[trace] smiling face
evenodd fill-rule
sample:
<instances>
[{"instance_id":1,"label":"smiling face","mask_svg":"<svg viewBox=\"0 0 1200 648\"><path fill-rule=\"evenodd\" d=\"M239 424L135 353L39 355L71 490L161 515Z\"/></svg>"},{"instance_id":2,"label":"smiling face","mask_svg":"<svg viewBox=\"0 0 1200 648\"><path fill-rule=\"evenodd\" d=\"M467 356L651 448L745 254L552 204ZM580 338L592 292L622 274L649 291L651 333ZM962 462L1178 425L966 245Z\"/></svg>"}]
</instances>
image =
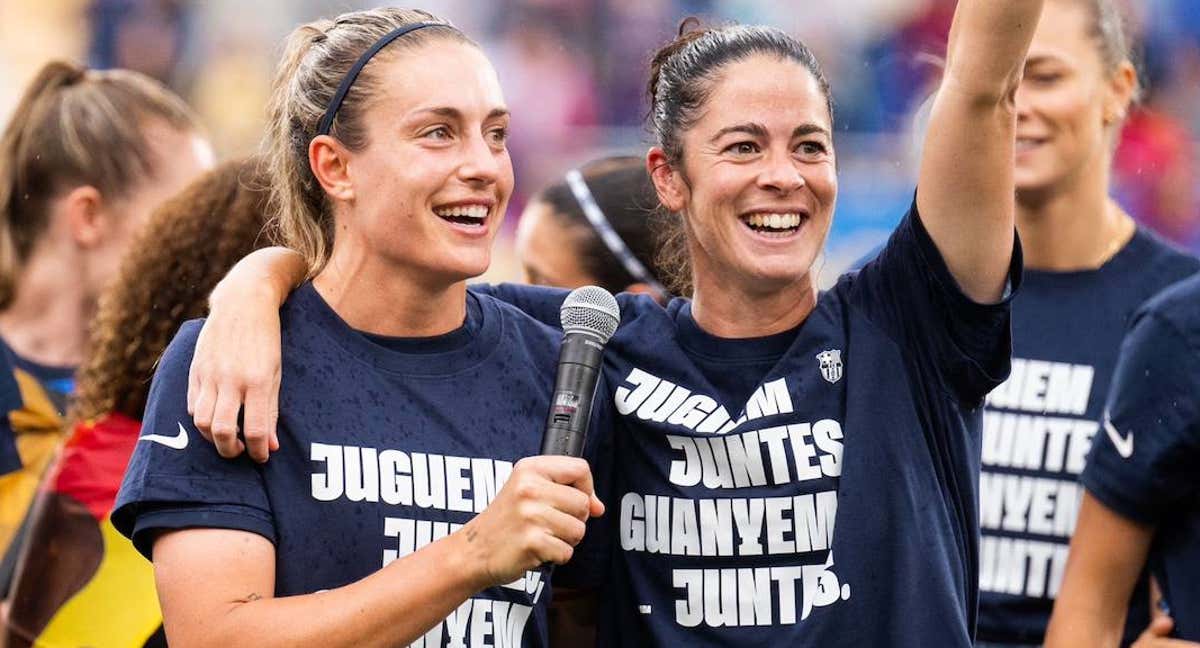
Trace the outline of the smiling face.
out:
<instances>
[{"instance_id":1,"label":"smiling face","mask_svg":"<svg viewBox=\"0 0 1200 648\"><path fill-rule=\"evenodd\" d=\"M1086 7L1080 2L1061 0L1046 4L1028 55L1023 79L1016 96L1018 116L1015 178L1018 191L1044 191L1075 182L1091 173L1103 173L1108 164L1114 132L1129 105L1137 80L1132 68L1127 62L1112 71L1103 61L1098 41L1089 33L1091 18Z\"/></svg>"},{"instance_id":2,"label":"smiling face","mask_svg":"<svg viewBox=\"0 0 1200 648\"><path fill-rule=\"evenodd\" d=\"M704 283L702 273L713 273L722 281L736 281L744 290L767 292L808 278L830 228L837 191L831 120L824 94L814 76L801 64L774 56L756 55L722 66L698 119L681 135L682 159L668 168L661 150L651 150L650 163L661 201L668 209L683 214L693 269L699 287Z\"/></svg>"},{"instance_id":3,"label":"smiling face","mask_svg":"<svg viewBox=\"0 0 1200 648\"><path fill-rule=\"evenodd\" d=\"M338 210L335 245L358 245L389 263L418 273L422 277L458 281L482 274L489 266L492 241L501 223L513 186L513 171L506 144L509 117L495 72L481 51L472 45L445 39L436 39L421 47L380 61L377 85L381 89L368 105L364 119L367 143L361 150L347 153L347 175L352 191Z\"/></svg>"}]
</instances>

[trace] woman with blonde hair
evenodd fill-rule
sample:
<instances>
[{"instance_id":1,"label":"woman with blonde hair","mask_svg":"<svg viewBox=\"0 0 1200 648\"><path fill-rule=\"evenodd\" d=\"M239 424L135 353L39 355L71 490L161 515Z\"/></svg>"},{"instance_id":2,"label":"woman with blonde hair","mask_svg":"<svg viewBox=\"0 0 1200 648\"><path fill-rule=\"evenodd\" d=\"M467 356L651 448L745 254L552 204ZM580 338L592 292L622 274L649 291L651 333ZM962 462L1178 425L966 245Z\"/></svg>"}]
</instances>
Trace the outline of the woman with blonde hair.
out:
<instances>
[{"instance_id":1,"label":"woman with blonde hair","mask_svg":"<svg viewBox=\"0 0 1200 648\"><path fill-rule=\"evenodd\" d=\"M93 71L63 61L45 64L26 89L0 137L0 349L15 367L23 405L9 414L19 452L20 470L0 477L0 591L5 590L14 563L17 533L44 471L63 437L63 418L76 369L86 354L88 323L94 315L98 297L115 274L121 256L156 205L177 192L213 163L213 154L190 108L166 88L141 74L123 70Z\"/></svg>"},{"instance_id":2,"label":"woman with blonde hair","mask_svg":"<svg viewBox=\"0 0 1200 648\"><path fill-rule=\"evenodd\" d=\"M207 297L219 278L240 258L274 240L266 231L266 184L257 159L242 159L223 164L159 207L135 240L110 288L102 296L91 333L87 360L80 369L70 415L72 430L40 493L29 523L29 536L15 577L8 621L7 647L99 645L129 647L165 645L151 567L113 527L109 516L124 470L136 443L155 364L183 322L204 315Z\"/></svg>"},{"instance_id":3,"label":"woman with blonde hair","mask_svg":"<svg viewBox=\"0 0 1200 648\"><path fill-rule=\"evenodd\" d=\"M368 646L470 644L546 645L546 611L550 595L541 565L567 562L584 533L586 518L601 513L586 461L567 457L535 457L546 416L558 335L554 331L494 298L467 294L466 280L484 271L514 183L506 142L509 115L494 70L477 45L446 21L418 10L371 9L308 24L293 30L273 85L266 153L271 200L286 242L301 252L306 280L281 309L283 355L277 453L270 464L224 460L194 432L188 412L188 369L201 323L187 322L167 349L154 376L141 428L112 516L114 525L152 562L167 638L174 646Z\"/></svg>"}]
</instances>

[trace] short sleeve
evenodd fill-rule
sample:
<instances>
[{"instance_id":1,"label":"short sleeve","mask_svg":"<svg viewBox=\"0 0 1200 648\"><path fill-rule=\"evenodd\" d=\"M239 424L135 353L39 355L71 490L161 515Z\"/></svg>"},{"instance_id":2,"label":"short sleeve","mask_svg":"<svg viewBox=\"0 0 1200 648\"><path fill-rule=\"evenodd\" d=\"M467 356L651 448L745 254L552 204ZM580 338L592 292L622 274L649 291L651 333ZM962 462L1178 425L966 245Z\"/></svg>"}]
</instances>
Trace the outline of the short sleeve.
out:
<instances>
[{"instance_id":1,"label":"short sleeve","mask_svg":"<svg viewBox=\"0 0 1200 648\"><path fill-rule=\"evenodd\" d=\"M979 304L963 293L922 222L914 202L908 212L883 248L853 279L850 291L850 301L900 346L911 361L930 366L944 388L964 404L973 408L1009 374L1011 358L1011 334L1010 303L1021 282L1022 259L1019 241L1015 237L1009 272L1008 289L1003 300L994 304Z\"/></svg>"},{"instance_id":2,"label":"short sleeve","mask_svg":"<svg viewBox=\"0 0 1200 648\"><path fill-rule=\"evenodd\" d=\"M1190 343L1171 322L1153 313L1141 313L1124 341L1109 393L1105 420L1095 438L1081 480L1087 490L1103 504L1126 518L1146 524L1155 524L1179 509L1178 505L1200 494L1200 482L1195 475L1200 461L1200 414L1197 410L1197 395L1200 391L1200 349Z\"/></svg>"},{"instance_id":3,"label":"short sleeve","mask_svg":"<svg viewBox=\"0 0 1200 648\"><path fill-rule=\"evenodd\" d=\"M132 539L138 550L149 559L154 536L160 531L185 528L222 528L249 531L275 541L270 504L259 468L245 455L233 460L224 459L195 429L186 408L188 373L201 322L193 321L185 324L164 353L152 382L141 430L114 506L112 521L119 531Z\"/></svg>"}]
</instances>

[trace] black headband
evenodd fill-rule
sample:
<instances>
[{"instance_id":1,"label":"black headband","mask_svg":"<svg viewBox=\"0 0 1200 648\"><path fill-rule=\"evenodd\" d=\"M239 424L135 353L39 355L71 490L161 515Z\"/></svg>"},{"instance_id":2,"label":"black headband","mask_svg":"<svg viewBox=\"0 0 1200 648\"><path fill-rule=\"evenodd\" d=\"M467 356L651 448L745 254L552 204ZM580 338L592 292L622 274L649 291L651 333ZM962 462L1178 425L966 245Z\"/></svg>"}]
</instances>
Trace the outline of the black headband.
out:
<instances>
[{"instance_id":1,"label":"black headband","mask_svg":"<svg viewBox=\"0 0 1200 648\"><path fill-rule=\"evenodd\" d=\"M343 78L319 124L317 135L329 135L335 118L350 89L363 68L379 51L398 38L413 31L427 27L451 27L444 23L435 23L424 22L406 25L398 28L385 35L360 56Z\"/></svg>"}]
</instances>

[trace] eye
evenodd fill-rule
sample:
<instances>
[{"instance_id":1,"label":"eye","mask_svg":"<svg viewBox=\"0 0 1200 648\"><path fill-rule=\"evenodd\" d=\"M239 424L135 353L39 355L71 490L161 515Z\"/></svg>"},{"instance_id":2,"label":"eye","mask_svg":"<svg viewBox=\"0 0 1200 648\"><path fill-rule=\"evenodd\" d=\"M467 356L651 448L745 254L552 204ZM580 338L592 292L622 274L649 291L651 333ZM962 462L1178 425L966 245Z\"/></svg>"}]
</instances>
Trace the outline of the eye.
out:
<instances>
[{"instance_id":1,"label":"eye","mask_svg":"<svg viewBox=\"0 0 1200 648\"><path fill-rule=\"evenodd\" d=\"M506 143L508 138L509 132L507 127L498 127L488 131L488 135L492 143L498 146L504 146Z\"/></svg>"},{"instance_id":2,"label":"eye","mask_svg":"<svg viewBox=\"0 0 1200 648\"><path fill-rule=\"evenodd\" d=\"M806 157L819 157L823 155L827 152L826 146L822 143L818 141L806 141L800 143L796 149L798 153Z\"/></svg>"},{"instance_id":3,"label":"eye","mask_svg":"<svg viewBox=\"0 0 1200 648\"><path fill-rule=\"evenodd\" d=\"M437 140L446 140L450 139L451 135L449 128L445 126L439 126L428 131L422 136L426 138Z\"/></svg>"},{"instance_id":4,"label":"eye","mask_svg":"<svg viewBox=\"0 0 1200 648\"><path fill-rule=\"evenodd\" d=\"M756 143L749 141L740 141L727 146L723 151L723 153L731 153L735 155L752 155L760 151Z\"/></svg>"},{"instance_id":5,"label":"eye","mask_svg":"<svg viewBox=\"0 0 1200 648\"><path fill-rule=\"evenodd\" d=\"M1062 79L1063 74L1055 72L1044 72L1027 75L1027 78L1032 82L1039 85L1050 85L1055 83Z\"/></svg>"}]
</instances>

